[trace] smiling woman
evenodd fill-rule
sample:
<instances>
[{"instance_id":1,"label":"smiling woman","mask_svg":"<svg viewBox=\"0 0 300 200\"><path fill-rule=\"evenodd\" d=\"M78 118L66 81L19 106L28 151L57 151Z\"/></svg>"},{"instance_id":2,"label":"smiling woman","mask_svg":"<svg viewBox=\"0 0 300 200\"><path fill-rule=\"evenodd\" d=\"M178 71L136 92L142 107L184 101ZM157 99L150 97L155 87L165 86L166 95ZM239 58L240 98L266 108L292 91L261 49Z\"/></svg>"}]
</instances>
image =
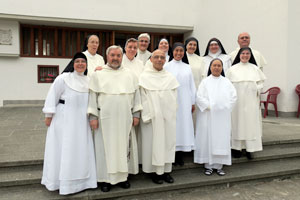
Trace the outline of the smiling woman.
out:
<instances>
[{"instance_id":1,"label":"smiling woman","mask_svg":"<svg viewBox=\"0 0 300 200\"><path fill-rule=\"evenodd\" d=\"M56 78L48 93L43 110L45 114L45 123L48 128L45 149L45 153L43 169L42 183L49 191L59 190L60 194L64 195L78 192L88 188L97 188L95 157L91 130L86 113L88 104L88 84L89 80L87 76L87 58L83 53L79 52L73 57L73 66L65 69L63 73Z\"/></svg>"},{"instance_id":2,"label":"smiling woman","mask_svg":"<svg viewBox=\"0 0 300 200\"><path fill-rule=\"evenodd\" d=\"M245 48L241 48L233 63L233 66L228 70L226 75L234 85L237 91L237 104L234 108L232 114L232 141L233 157L241 157L241 150L246 149L246 155L248 159L252 159L252 152L261 151L263 147L262 144L262 126L260 106L260 95L263 84L266 78L264 74L257 66L251 50L250 48L246 47ZM251 129L247 128L251 126Z\"/></svg>"},{"instance_id":3,"label":"smiling woman","mask_svg":"<svg viewBox=\"0 0 300 200\"><path fill-rule=\"evenodd\" d=\"M174 43L173 48L173 59L168 63L163 68L168 71L174 75L179 83L178 92L178 105L176 121L176 150L175 163L181 166L184 165L183 156L182 152L191 152L194 148L194 129L193 124L192 113L194 110L195 98L196 90L192 73L191 68L188 64L187 58L184 52L184 45L181 43Z\"/></svg>"}]
</instances>

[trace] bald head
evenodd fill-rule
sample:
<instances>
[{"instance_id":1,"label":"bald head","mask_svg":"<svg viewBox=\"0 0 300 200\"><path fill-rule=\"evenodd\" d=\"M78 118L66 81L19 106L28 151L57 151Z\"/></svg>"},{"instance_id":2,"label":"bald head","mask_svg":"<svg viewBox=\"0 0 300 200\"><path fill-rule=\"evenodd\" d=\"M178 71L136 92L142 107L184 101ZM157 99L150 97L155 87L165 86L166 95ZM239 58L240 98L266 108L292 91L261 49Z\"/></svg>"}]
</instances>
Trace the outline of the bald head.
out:
<instances>
[{"instance_id":1,"label":"bald head","mask_svg":"<svg viewBox=\"0 0 300 200\"><path fill-rule=\"evenodd\" d=\"M158 49L156 50L152 53L152 55L150 59L152 63L154 68L158 71L161 71L163 69L163 65L164 65L166 60L166 56L164 52L161 50Z\"/></svg>"},{"instance_id":2,"label":"bald head","mask_svg":"<svg viewBox=\"0 0 300 200\"><path fill-rule=\"evenodd\" d=\"M250 41L250 37L249 33L245 32L241 33L240 33L238 37L238 43L240 47L240 48L249 47Z\"/></svg>"}]
</instances>

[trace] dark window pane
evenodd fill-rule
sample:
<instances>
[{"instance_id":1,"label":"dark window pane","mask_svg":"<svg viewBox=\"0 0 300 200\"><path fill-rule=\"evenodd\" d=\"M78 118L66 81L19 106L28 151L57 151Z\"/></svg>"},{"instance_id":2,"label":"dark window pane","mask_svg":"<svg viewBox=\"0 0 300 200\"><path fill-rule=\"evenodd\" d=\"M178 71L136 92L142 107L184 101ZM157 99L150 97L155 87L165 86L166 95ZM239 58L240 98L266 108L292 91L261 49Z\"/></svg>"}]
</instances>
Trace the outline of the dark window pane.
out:
<instances>
[{"instance_id":1,"label":"dark window pane","mask_svg":"<svg viewBox=\"0 0 300 200\"><path fill-rule=\"evenodd\" d=\"M62 56L62 30L60 29L58 29L58 56Z\"/></svg>"},{"instance_id":2,"label":"dark window pane","mask_svg":"<svg viewBox=\"0 0 300 200\"><path fill-rule=\"evenodd\" d=\"M22 36L23 44L23 52L21 52L25 55L30 55L31 51L30 53L30 48L31 30L30 28L24 27L22 30L23 38Z\"/></svg>"}]
</instances>

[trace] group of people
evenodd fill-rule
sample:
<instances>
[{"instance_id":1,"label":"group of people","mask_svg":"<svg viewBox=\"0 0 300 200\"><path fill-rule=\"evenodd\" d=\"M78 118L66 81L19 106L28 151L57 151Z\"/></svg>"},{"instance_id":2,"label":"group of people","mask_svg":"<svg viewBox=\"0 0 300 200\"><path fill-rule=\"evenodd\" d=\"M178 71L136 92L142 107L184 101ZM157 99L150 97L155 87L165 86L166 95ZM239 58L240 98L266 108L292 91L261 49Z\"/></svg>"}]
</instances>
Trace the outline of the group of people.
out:
<instances>
[{"instance_id":1,"label":"group of people","mask_svg":"<svg viewBox=\"0 0 300 200\"><path fill-rule=\"evenodd\" d=\"M241 157L244 151L249 160L253 158L252 152L262 151L262 128L259 99L260 91L266 78L262 71L266 63L264 57L257 51L250 48L250 35L242 32L238 37L239 48L228 56L221 42L216 38L212 38L208 43L204 56L200 57L198 40L193 37L188 38L184 43L175 42L171 48L166 38L161 39L157 47L152 53L147 50L150 43L150 35L142 32L137 39L131 38L126 41L124 54L120 46L112 45L106 49L107 64L97 52L100 43L97 35L91 35L86 38L83 51L76 53L61 75L56 78L48 93L43 110L45 114L45 123L48 127L45 149L42 183L50 191L58 190L63 195L75 193L87 189L100 187L103 192L109 192L114 184L126 189L130 187L129 174L139 174L139 163L144 173L148 173L155 184L173 183L172 165L184 166L184 153L194 151L194 163L204 164L204 175L212 175L214 171L221 176L226 175L222 165L231 165L231 157Z\"/></svg>"}]
</instances>

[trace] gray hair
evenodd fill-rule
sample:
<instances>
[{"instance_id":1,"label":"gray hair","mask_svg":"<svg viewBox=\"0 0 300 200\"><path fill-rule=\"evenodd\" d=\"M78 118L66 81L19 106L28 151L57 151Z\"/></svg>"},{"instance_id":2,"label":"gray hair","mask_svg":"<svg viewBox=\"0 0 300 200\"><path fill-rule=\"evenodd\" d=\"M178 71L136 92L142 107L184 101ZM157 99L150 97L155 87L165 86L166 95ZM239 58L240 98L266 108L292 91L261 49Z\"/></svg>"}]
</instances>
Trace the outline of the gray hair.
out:
<instances>
[{"instance_id":1,"label":"gray hair","mask_svg":"<svg viewBox=\"0 0 300 200\"><path fill-rule=\"evenodd\" d=\"M130 38L126 41L125 45L125 49L127 47L128 43L132 42L137 43L139 41L134 38Z\"/></svg>"},{"instance_id":2,"label":"gray hair","mask_svg":"<svg viewBox=\"0 0 300 200\"><path fill-rule=\"evenodd\" d=\"M111 45L113 46L108 47L106 51L106 55L108 55L111 50L114 49L118 49L122 52L120 53L123 54L123 51L121 47L116 45Z\"/></svg>"},{"instance_id":3,"label":"gray hair","mask_svg":"<svg viewBox=\"0 0 300 200\"><path fill-rule=\"evenodd\" d=\"M150 35L147 33L143 33L138 36L138 40L140 40L141 37L146 37L149 41L150 44Z\"/></svg>"}]
</instances>

